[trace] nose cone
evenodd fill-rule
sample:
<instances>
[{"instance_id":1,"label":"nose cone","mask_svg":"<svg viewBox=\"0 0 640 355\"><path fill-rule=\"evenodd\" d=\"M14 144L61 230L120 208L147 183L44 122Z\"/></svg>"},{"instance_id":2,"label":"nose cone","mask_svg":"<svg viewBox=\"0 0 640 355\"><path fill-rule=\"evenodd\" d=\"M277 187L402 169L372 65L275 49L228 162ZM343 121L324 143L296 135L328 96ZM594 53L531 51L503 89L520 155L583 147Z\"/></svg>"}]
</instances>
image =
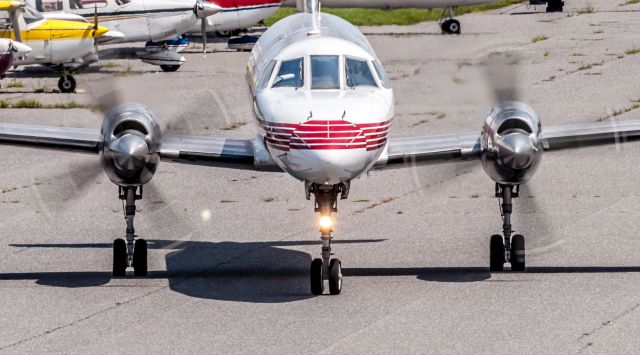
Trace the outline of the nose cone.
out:
<instances>
[{"instance_id":1,"label":"nose cone","mask_svg":"<svg viewBox=\"0 0 640 355\"><path fill-rule=\"evenodd\" d=\"M215 14L221 11L222 9L221 7L213 3L209 2L201 1L197 1L195 6L194 11L196 15L199 19L202 19Z\"/></svg>"},{"instance_id":2,"label":"nose cone","mask_svg":"<svg viewBox=\"0 0 640 355\"><path fill-rule=\"evenodd\" d=\"M115 166L122 171L130 174L134 174L140 171L144 168L149 152L148 147L143 137L135 134L127 134L116 139L109 144L109 151Z\"/></svg>"},{"instance_id":3,"label":"nose cone","mask_svg":"<svg viewBox=\"0 0 640 355\"><path fill-rule=\"evenodd\" d=\"M106 27L102 26L98 26L97 30L95 30L94 38L99 38L109 32L109 29ZM93 29L93 26L92 27Z\"/></svg>"},{"instance_id":4,"label":"nose cone","mask_svg":"<svg viewBox=\"0 0 640 355\"><path fill-rule=\"evenodd\" d=\"M14 41L12 41L12 48L14 52L14 57L20 57L24 56L28 54L32 51L32 48L20 42Z\"/></svg>"},{"instance_id":5,"label":"nose cone","mask_svg":"<svg viewBox=\"0 0 640 355\"><path fill-rule=\"evenodd\" d=\"M497 143L497 152L501 162L513 169L525 169L531 166L532 162L533 162L536 149L533 145L529 136L521 133L512 133L500 137Z\"/></svg>"}]
</instances>

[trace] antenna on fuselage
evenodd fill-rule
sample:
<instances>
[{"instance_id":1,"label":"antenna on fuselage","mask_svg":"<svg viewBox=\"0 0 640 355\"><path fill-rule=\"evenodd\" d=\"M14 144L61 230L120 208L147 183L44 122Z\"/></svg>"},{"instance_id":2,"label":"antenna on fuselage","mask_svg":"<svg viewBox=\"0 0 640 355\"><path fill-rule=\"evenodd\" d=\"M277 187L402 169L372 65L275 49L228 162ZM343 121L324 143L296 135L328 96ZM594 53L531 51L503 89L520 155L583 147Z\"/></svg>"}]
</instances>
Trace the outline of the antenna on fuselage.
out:
<instances>
[{"instance_id":1,"label":"antenna on fuselage","mask_svg":"<svg viewBox=\"0 0 640 355\"><path fill-rule=\"evenodd\" d=\"M299 12L308 13L312 15L313 27L308 33L309 36L317 35L321 35L320 22L320 13L321 7L320 0L297 0L297 8Z\"/></svg>"}]
</instances>

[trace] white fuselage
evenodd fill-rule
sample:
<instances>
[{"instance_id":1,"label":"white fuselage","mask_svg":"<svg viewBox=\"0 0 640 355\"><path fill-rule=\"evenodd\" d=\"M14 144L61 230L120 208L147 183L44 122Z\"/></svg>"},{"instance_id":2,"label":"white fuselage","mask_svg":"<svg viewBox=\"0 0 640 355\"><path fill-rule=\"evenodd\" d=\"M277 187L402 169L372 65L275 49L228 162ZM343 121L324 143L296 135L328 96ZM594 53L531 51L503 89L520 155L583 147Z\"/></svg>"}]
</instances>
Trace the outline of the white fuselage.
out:
<instances>
[{"instance_id":1,"label":"white fuselage","mask_svg":"<svg viewBox=\"0 0 640 355\"><path fill-rule=\"evenodd\" d=\"M320 14L320 33L314 33L314 20L312 14L300 13L281 20L263 34L253 49L248 66L248 79L254 99L254 113L260 128L260 133L271 156L280 167L296 178L318 184L336 184L356 178L371 168L386 147L387 135L394 115L394 97L386 76L372 48L362 33L348 22L329 14ZM363 85L353 83L369 83Z\"/></svg>"},{"instance_id":2,"label":"white fuselage","mask_svg":"<svg viewBox=\"0 0 640 355\"><path fill-rule=\"evenodd\" d=\"M220 12L206 18L206 28L208 32L219 31L228 31L248 28L253 26L274 14L279 8L281 4L281 0L220 0L216 1L211 1L222 8ZM188 32L200 33L201 29L199 23L191 27Z\"/></svg>"}]
</instances>

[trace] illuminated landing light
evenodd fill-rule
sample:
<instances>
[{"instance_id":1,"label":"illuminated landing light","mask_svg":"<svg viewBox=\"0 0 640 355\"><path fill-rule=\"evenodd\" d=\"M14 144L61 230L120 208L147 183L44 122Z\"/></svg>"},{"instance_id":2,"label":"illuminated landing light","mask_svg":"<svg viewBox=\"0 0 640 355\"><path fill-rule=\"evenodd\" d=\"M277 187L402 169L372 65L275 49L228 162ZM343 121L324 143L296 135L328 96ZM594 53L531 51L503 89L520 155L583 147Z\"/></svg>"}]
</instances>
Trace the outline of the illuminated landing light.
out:
<instances>
[{"instance_id":1,"label":"illuminated landing light","mask_svg":"<svg viewBox=\"0 0 640 355\"><path fill-rule=\"evenodd\" d=\"M210 221L211 217L212 217L211 212L209 209L206 209L202 211L200 216L201 216L202 221L205 222L205 223Z\"/></svg>"},{"instance_id":2,"label":"illuminated landing light","mask_svg":"<svg viewBox=\"0 0 640 355\"><path fill-rule=\"evenodd\" d=\"M333 221L330 216L322 216L320 219L319 223L321 230L326 231L330 231L333 225Z\"/></svg>"}]
</instances>

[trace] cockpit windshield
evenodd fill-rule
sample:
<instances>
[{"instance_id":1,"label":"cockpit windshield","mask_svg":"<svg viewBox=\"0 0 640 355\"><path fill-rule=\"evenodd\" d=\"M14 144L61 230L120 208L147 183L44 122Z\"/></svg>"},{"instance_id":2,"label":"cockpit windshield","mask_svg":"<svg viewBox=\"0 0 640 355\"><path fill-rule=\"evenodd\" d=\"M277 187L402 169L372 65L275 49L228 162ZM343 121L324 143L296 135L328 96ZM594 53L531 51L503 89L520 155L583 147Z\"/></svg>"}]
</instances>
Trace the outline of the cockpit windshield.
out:
<instances>
[{"instance_id":1,"label":"cockpit windshield","mask_svg":"<svg viewBox=\"0 0 640 355\"><path fill-rule=\"evenodd\" d=\"M311 84L311 89L340 89L340 79L339 60L339 56L333 55L319 55L317 56L310 56L311 62L312 79Z\"/></svg>"},{"instance_id":2,"label":"cockpit windshield","mask_svg":"<svg viewBox=\"0 0 640 355\"><path fill-rule=\"evenodd\" d=\"M377 85L369 66L368 62L364 60L360 60L351 58L346 58L345 64L346 66L346 74L347 86L353 88L360 86L370 86L377 87Z\"/></svg>"},{"instance_id":3,"label":"cockpit windshield","mask_svg":"<svg viewBox=\"0 0 640 355\"><path fill-rule=\"evenodd\" d=\"M274 81L272 86L273 88L282 87L290 87L299 88L304 85L304 62L303 58L296 58L298 59L286 60L282 61L277 75Z\"/></svg>"}]
</instances>

